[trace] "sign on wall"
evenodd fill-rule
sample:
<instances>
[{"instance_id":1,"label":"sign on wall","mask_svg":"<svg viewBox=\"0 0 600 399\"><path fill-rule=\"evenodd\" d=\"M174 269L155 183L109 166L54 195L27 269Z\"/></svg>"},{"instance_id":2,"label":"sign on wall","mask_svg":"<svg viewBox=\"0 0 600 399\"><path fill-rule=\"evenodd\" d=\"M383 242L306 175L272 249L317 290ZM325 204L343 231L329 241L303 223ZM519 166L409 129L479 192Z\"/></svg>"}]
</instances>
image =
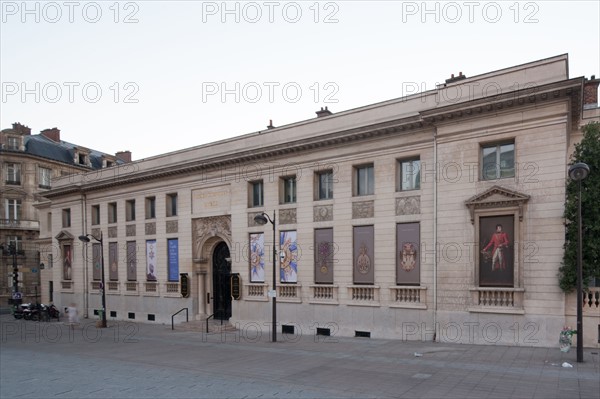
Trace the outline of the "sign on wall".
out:
<instances>
[{"instance_id":1,"label":"sign on wall","mask_svg":"<svg viewBox=\"0 0 600 399\"><path fill-rule=\"evenodd\" d=\"M374 227L372 226L355 226L353 230L353 278L355 284L374 284Z\"/></svg>"},{"instance_id":2,"label":"sign on wall","mask_svg":"<svg viewBox=\"0 0 600 399\"><path fill-rule=\"evenodd\" d=\"M102 269L101 268L102 257L101 250L101 245L98 243L92 243L92 262L93 266L92 276L93 280L101 280Z\"/></svg>"},{"instance_id":3,"label":"sign on wall","mask_svg":"<svg viewBox=\"0 0 600 399\"><path fill-rule=\"evenodd\" d=\"M315 229L314 236L314 265L315 269L314 273L315 277L315 283L328 284L333 284L333 261L334 253L333 230L332 228L326 228L324 229Z\"/></svg>"},{"instance_id":4,"label":"sign on wall","mask_svg":"<svg viewBox=\"0 0 600 399\"><path fill-rule=\"evenodd\" d=\"M480 286L493 286L512 287L514 284L514 215L509 215L505 216L479 217L479 246L480 250L479 259L479 282Z\"/></svg>"},{"instance_id":5,"label":"sign on wall","mask_svg":"<svg viewBox=\"0 0 600 399\"><path fill-rule=\"evenodd\" d=\"M397 254L396 285L420 285L420 227L419 223L401 223L397 225L397 239L396 248Z\"/></svg>"},{"instance_id":6,"label":"sign on wall","mask_svg":"<svg viewBox=\"0 0 600 399\"><path fill-rule=\"evenodd\" d=\"M250 271L250 282L257 283L265 281L265 277L264 246L264 233L253 233L249 235L249 249Z\"/></svg>"},{"instance_id":7,"label":"sign on wall","mask_svg":"<svg viewBox=\"0 0 600 399\"><path fill-rule=\"evenodd\" d=\"M109 278L112 282L118 280L118 243L112 241L109 245Z\"/></svg>"},{"instance_id":8,"label":"sign on wall","mask_svg":"<svg viewBox=\"0 0 600 399\"><path fill-rule=\"evenodd\" d=\"M179 270L178 247L178 239L168 239L168 277L169 281L179 281Z\"/></svg>"},{"instance_id":9,"label":"sign on wall","mask_svg":"<svg viewBox=\"0 0 600 399\"><path fill-rule=\"evenodd\" d=\"M156 272L156 263L157 255L156 240L147 240L146 243L146 265L147 281L157 281Z\"/></svg>"},{"instance_id":10,"label":"sign on wall","mask_svg":"<svg viewBox=\"0 0 600 399\"><path fill-rule=\"evenodd\" d=\"M298 256L297 233L294 229L293 231L280 231L280 282L285 283L297 283L298 279Z\"/></svg>"},{"instance_id":11,"label":"sign on wall","mask_svg":"<svg viewBox=\"0 0 600 399\"><path fill-rule=\"evenodd\" d=\"M137 281L137 259L136 255L137 251L136 243L135 241L127 242L127 281Z\"/></svg>"}]
</instances>

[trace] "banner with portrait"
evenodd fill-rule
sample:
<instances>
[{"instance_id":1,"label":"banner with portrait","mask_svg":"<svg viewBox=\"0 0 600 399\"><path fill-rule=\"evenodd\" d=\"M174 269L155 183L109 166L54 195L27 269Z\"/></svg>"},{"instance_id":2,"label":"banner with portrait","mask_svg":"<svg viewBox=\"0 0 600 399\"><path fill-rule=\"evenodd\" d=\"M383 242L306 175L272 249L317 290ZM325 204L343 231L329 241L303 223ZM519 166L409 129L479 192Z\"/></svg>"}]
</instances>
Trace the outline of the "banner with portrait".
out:
<instances>
[{"instance_id":1,"label":"banner with portrait","mask_svg":"<svg viewBox=\"0 0 600 399\"><path fill-rule=\"evenodd\" d=\"M514 284L514 215L501 216L479 217L479 286L485 286L512 287Z\"/></svg>"},{"instance_id":2,"label":"banner with portrait","mask_svg":"<svg viewBox=\"0 0 600 399\"><path fill-rule=\"evenodd\" d=\"M280 231L280 250L279 255L280 259L280 283L297 283L298 279L298 257L297 234L296 230L290 231Z\"/></svg>"},{"instance_id":3,"label":"banner with portrait","mask_svg":"<svg viewBox=\"0 0 600 399\"><path fill-rule=\"evenodd\" d=\"M156 281L157 279L156 274L157 270L156 265L157 255L156 240L146 240L146 265L147 281Z\"/></svg>"},{"instance_id":4,"label":"banner with portrait","mask_svg":"<svg viewBox=\"0 0 600 399\"><path fill-rule=\"evenodd\" d=\"M420 224L418 223L401 223L397 224L396 241L396 285L420 285Z\"/></svg>"},{"instance_id":5,"label":"banner with portrait","mask_svg":"<svg viewBox=\"0 0 600 399\"><path fill-rule=\"evenodd\" d=\"M355 226L353 230L353 280L355 284L374 284L374 226Z\"/></svg>"},{"instance_id":6,"label":"banner with portrait","mask_svg":"<svg viewBox=\"0 0 600 399\"><path fill-rule=\"evenodd\" d=\"M250 282L255 283L265 283L265 270L264 247L264 233L251 233L249 236L249 259L250 263L249 267L250 277Z\"/></svg>"},{"instance_id":7,"label":"banner with portrait","mask_svg":"<svg viewBox=\"0 0 600 399\"><path fill-rule=\"evenodd\" d=\"M71 280L72 278L72 254L71 245L63 245L62 247L63 269L63 279L66 280Z\"/></svg>"}]
</instances>

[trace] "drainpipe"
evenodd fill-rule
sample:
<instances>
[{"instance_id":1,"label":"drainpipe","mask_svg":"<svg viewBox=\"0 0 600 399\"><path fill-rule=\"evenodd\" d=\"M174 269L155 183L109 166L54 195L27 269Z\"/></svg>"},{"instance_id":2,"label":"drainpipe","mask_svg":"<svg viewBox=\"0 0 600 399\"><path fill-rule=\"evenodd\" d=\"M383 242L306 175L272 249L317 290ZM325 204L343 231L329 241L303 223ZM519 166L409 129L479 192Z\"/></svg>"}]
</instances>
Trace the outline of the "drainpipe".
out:
<instances>
[{"instance_id":1,"label":"drainpipe","mask_svg":"<svg viewBox=\"0 0 600 399\"><path fill-rule=\"evenodd\" d=\"M84 284L83 298L84 302L83 307L83 317L88 319L88 304L89 298L88 285L88 272L87 259L88 261L87 245L83 245L83 249L82 253L84 254L83 264ZM86 194L83 192L81 204L82 208L81 212L82 214L82 231L84 235L87 234L87 205Z\"/></svg>"},{"instance_id":2,"label":"drainpipe","mask_svg":"<svg viewBox=\"0 0 600 399\"><path fill-rule=\"evenodd\" d=\"M437 236L438 214L437 210L438 190L438 176L437 174L438 170L437 147L437 127L434 127L433 136L433 150L434 170L433 193L433 237L434 245L433 252L434 256L433 265L433 324L434 330L433 341L436 342L437 332L437 273L438 264L437 241L438 237Z\"/></svg>"}]
</instances>

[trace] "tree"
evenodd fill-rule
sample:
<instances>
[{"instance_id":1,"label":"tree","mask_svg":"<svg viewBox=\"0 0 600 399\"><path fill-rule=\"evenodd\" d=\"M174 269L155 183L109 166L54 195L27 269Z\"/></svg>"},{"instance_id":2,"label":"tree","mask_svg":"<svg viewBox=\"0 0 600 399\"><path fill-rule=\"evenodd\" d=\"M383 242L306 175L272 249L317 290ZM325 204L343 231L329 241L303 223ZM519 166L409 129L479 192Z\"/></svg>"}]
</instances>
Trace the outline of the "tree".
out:
<instances>
[{"instance_id":1,"label":"tree","mask_svg":"<svg viewBox=\"0 0 600 399\"><path fill-rule=\"evenodd\" d=\"M600 123L592 122L582 128L583 137L580 143L576 144L574 153L571 158L571 163L584 162L589 166L590 172L587 178L581 181L582 235L583 239L582 250L582 264L583 284L586 289L592 281L592 278L600 279ZM577 220L578 206L578 183L568 179L566 186L566 196L564 216L566 220L566 225L563 263L559 270L559 286L565 292L570 292L575 289L577 280L578 228Z\"/></svg>"}]
</instances>

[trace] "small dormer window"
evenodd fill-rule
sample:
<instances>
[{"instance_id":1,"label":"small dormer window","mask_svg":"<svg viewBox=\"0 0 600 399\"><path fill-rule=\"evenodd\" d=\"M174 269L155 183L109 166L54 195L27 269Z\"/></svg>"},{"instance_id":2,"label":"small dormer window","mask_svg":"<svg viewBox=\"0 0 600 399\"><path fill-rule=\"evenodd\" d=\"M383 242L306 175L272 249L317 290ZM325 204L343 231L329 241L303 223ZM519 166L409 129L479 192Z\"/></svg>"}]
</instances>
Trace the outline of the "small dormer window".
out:
<instances>
[{"instance_id":1,"label":"small dormer window","mask_svg":"<svg viewBox=\"0 0 600 399\"><path fill-rule=\"evenodd\" d=\"M79 153L78 156L78 163L81 165L87 165L87 158L86 154Z\"/></svg>"}]
</instances>

